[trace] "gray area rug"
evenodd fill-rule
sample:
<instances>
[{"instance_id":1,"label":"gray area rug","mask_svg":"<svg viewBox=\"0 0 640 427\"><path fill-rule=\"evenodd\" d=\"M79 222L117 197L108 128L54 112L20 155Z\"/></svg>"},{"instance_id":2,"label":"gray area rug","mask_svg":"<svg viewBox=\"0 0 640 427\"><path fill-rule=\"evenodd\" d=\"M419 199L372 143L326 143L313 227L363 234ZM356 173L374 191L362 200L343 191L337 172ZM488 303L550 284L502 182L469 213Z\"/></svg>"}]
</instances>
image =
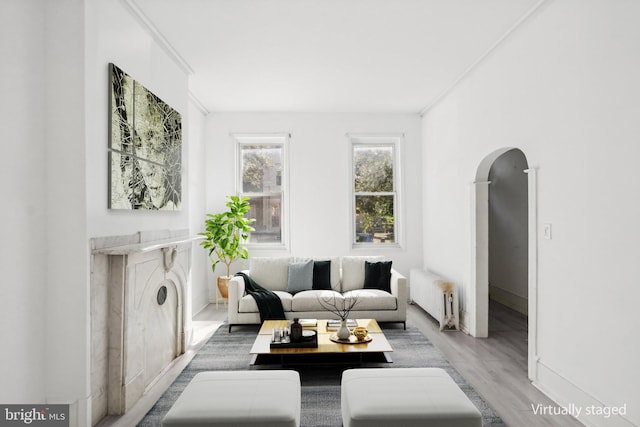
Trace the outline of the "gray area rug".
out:
<instances>
[{"instance_id":1,"label":"gray area rug","mask_svg":"<svg viewBox=\"0 0 640 427\"><path fill-rule=\"evenodd\" d=\"M161 420L186 386L197 373L205 371L228 370L247 370L251 359L249 352L257 333L258 328L253 326L235 327L230 334L223 324L204 346L138 425L144 427L156 427L161 425ZM383 326L384 332L394 351L391 355L394 363L384 363L373 360L365 367L384 367L390 369L404 367L437 367L446 370L480 411L483 417L483 426L502 426L506 425L443 356L441 352L415 328L408 326L406 331L397 325ZM284 367L297 370L300 374L302 386L302 398L301 425L305 427L314 427L325 426L336 427L342 425L340 406L340 381L343 370L354 366L348 360L343 364L321 364L312 366L294 365ZM265 365L253 369L280 369L280 366Z\"/></svg>"}]
</instances>

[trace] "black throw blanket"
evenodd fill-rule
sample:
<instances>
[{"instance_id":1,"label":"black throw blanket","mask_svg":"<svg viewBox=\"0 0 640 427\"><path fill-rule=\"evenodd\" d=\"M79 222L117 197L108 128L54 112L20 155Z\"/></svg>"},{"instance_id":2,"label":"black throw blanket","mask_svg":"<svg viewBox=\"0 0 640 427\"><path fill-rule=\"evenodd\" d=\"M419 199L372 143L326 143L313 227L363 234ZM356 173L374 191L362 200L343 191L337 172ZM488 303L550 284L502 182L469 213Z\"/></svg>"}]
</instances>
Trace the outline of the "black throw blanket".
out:
<instances>
[{"instance_id":1,"label":"black throw blanket","mask_svg":"<svg viewBox=\"0 0 640 427\"><path fill-rule=\"evenodd\" d=\"M242 277L245 282L245 289L248 294L252 295L256 302L259 310L261 321L270 320L281 320L286 319L280 298L273 292L261 286L246 274L242 272L240 272L235 275Z\"/></svg>"}]
</instances>

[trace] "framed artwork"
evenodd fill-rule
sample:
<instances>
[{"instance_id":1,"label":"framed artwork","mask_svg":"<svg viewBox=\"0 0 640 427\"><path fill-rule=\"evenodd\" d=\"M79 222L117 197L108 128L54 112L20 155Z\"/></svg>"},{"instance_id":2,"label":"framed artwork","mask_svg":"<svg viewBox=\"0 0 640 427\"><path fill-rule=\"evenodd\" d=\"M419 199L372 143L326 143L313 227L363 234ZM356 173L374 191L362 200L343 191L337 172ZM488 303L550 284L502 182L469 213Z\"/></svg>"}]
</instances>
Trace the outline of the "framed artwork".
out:
<instances>
[{"instance_id":1,"label":"framed artwork","mask_svg":"<svg viewBox=\"0 0 640 427\"><path fill-rule=\"evenodd\" d=\"M109 186L108 205L109 209L131 210L180 210L182 201L181 174L182 123L180 114L138 82L133 79L114 64L109 64L110 87L109 132Z\"/></svg>"}]
</instances>

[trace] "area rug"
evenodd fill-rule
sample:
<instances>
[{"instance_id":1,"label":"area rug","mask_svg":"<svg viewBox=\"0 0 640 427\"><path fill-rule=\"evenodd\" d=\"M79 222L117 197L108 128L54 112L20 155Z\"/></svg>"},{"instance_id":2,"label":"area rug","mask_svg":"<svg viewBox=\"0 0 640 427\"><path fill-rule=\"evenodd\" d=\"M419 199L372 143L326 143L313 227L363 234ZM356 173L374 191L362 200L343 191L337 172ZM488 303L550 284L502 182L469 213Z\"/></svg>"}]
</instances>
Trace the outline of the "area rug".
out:
<instances>
[{"instance_id":1,"label":"area rug","mask_svg":"<svg viewBox=\"0 0 640 427\"><path fill-rule=\"evenodd\" d=\"M251 358L249 352L257 333L257 328L249 327L236 327L230 334L226 325L222 325L199 352L138 425L142 427L157 427L161 425L161 421L186 386L197 373L205 371L230 370L248 370ZM483 426L502 426L506 425L477 393L449 363L440 351L415 328L409 327L405 330L392 326L382 328L394 351L391 355L393 363L368 363L367 367L384 367L389 369L405 367L435 367L444 368L481 412L483 419ZM351 367L347 365L333 366L324 364L319 366L291 366L286 369L295 369L300 373L302 390L301 427L338 427L342 425L340 405L340 381L343 370ZM260 366L253 369L271 369L280 367L268 366Z\"/></svg>"}]
</instances>

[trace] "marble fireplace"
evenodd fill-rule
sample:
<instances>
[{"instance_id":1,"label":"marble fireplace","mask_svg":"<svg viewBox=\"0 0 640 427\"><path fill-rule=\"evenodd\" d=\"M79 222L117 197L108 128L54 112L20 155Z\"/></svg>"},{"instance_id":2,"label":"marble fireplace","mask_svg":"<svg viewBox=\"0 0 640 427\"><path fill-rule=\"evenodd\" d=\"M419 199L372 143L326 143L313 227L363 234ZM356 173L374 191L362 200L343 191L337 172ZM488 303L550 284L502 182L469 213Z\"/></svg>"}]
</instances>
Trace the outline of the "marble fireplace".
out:
<instances>
[{"instance_id":1,"label":"marble fireplace","mask_svg":"<svg viewBox=\"0 0 640 427\"><path fill-rule=\"evenodd\" d=\"M199 237L188 235L186 230L166 231L140 232L132 235L91 238L91 368L92 420L94 425L107 415L119 415L127 412L184 351L191 339L191 317L189 276L192 245Z\"/></svg>"}]
</instances>

